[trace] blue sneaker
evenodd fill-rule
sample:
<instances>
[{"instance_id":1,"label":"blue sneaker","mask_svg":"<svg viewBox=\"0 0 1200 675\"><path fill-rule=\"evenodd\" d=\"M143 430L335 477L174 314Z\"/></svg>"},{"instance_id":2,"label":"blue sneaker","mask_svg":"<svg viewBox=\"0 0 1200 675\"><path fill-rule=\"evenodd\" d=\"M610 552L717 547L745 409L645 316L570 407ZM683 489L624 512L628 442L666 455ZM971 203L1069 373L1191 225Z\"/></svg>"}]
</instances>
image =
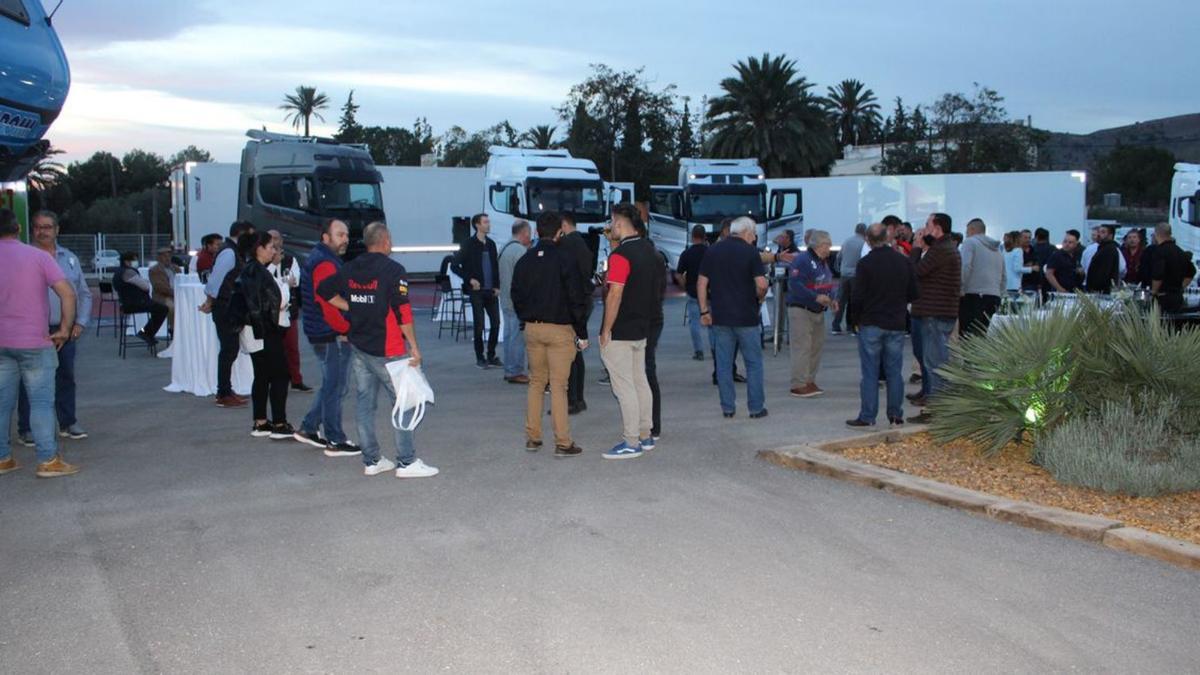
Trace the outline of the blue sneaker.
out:
<instances>
[{"instance_id":1,"label":"blue sneaker","mask_svg":"<svg viewBox=\"0 0 1200 675\"><path fill-rule=\"evenodd\" d=\"M640 439L639 444L642 450L645 451L654 450L656 446L656 441L652 436L644 439Z\"/></svg>"},{"instance_id":2,"label":"blue sneaker","mask_svg":"<svg viewBox=\"0 0 1200 675\"><path fill-rule=\"evenodd\" d=\"M643 451L642 447L633 447L623 441L614 447L609 451L604 453L602 457L606 459L614 459L635 458L643 455Z\"/></svg>"}]
</instances>

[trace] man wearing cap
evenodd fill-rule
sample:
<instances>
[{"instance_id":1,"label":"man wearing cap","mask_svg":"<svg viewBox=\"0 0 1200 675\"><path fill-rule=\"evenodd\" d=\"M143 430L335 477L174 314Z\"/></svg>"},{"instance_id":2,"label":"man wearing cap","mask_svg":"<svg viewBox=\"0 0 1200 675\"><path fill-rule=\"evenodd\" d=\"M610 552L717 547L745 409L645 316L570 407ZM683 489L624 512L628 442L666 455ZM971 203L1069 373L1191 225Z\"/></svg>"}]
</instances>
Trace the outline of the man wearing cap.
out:
<instances>
[{"instance_id":1,"label":"man wearing cap","mask_svg":"<svg viewBox=\"0 0 1200 675\"><path fill-rule=\"evenodd\" d=\"M178 270L171 260L172 251L171 247L161 247L156 252L156 264L150 268L148 274L152 290L151 295L152 299L168 307L168 327L174 327L174 305L173 280Z\"/></svg>"}]
</instances>

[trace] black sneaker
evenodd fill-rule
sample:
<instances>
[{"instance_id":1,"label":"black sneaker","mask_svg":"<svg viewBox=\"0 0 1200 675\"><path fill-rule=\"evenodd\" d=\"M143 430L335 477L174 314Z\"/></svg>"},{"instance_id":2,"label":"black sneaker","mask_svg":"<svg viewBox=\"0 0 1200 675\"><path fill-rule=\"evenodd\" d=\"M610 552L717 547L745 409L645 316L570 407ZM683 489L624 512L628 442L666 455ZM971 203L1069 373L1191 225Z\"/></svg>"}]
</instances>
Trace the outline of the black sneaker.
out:
<instances>
[{"instance_id":1,"label":"black sneaker","mask_svg":"<svg viewBox=\"0 0 1200 675\"><path fill-rule=\"evenodd\" d=\"M562 458L578 456L582 453L582 449L576 444L572 443L572 445L568 447L557 447L556 445L554 456L557 458Z\"/></svg>"},{"instance_id":2,"label":"black sneaker","mask_svg":"<svg viewBox=\"0 0 1200 675\"><path fill-rule=\"evenodd\" d=\"M704 353L701 351L695 351L692 358L696 361L704 361Z\"/></svg>"},{"instance_id":3,"label":"black sneaker","mask_svg":"<svg viewBox=\"0 0 1200 675\"><path fill-rule=\"evenodd\" d=\"M269 437L272 432L272 425L268 422L254 424L252 428L251 435L253 437L260 438Z\"/></svg>"},{"instance_id":4,"label":"black sneaker","mask_svg":"<svg viewBox=\"0 0 1200 675\"><path fill-rule=\"evenodd\" d=\"M525 446L526 452L536 452L540 450L543 445L542 441L527 440Z\"/></svg>"},{"instance_id":5,"label":"black sneaker","mask_svg":"<svg viewBox=\"0 0 1200 675\"><path fill-rule=\"evenodd\" d=\"M746 383L747 381L746 377L736 372L733 377L733 381L736 383Z\"/></svg>"},{"instance_id":6,"label":"black sneaker","mask_svg":"<svg viewBox=\"0 0 1200 675\"><path fill-rule=\"evenodd\" d=\"M484 370L488 369L488 365L487 361L479 357L476 361L476 367Z\"/></svg>"},{"instance_id":7,"label":"black sneaker","mask_svg":"<svg viewBox=\"0 0 1200 675\"><path fill-rule=\"evenodd\" d=\"M894 428L897 427L902 427L904 424L904 418L889 418L889 425Z\"/></svg>"},{"instance_id":8,"label":"black sneaker","mask_svg":"<svg viewBox=\"0 0 1200 675\"><path fill-rule=\"evenodd\" d=\"M493 356L486 360L489 367L503 367L503 362L497 357Z\"/></svg>"},{"instance_id":9,"label":"black sneaker","mask_svg":"<svg viewBox=\"0 0 1200 675\"><path fill-rule=\"evenodd\" d=\"M755 419L759 419L764 418L768 416L768 410L765 408L760 411L755 413L750 413L748 418Z\"/></svg>"},{"instance_id":10,"label":"black sneaker","mask_svg":"<svg viewBox=\"0 0 1200 675\"><path fill-rule=\"evenodd\" d=\"M154 336L146 334L145 331L137 331L136 336L148 345L153 346L157 345L158 341Z\"/></svg>"},{"instance_id":11,"label":"black sneaker","mask_svg":"<svg viewBox=\"0 0 1200 675\"><path fill-rule=\"evenodd\" d=\"M908 381L912 384L916 384L921 383L923 378L921 374L917 373L912 373Z\"/></svg>"},{"instance_id":12,"label":"black sneaker","mask_svg":"<svg viewBox=\"0 0 1200 675\"><path fill-rule=\"evenodd\" d=\"M847 419L846 424L849 427L856 428L875 427L874 423L855 418L856 419L848 420Z\"/></svg>"},{"instance_id":13,"label":"black sneaker","mask_svg":"<svg viewBox=\"0 0 1200 675\"><path fill-rule=\"evenodd\" d=\"M319 432L310 433L301 429L296 431L293 435L293 439L299 442L307 444L320 449L325 449L329 444L327 440L321 436Z\"/></svg>"},{"instance_id":14,"label":"black sneaker","mask_svg":"<svg viewBox=\"0 0 1200 675\"><path fill-rule=\"evenodd\" d=\"M314 391L314 389L303 382L298 383L294 383L291 385L291 389L299 392L306 393L310 393Z\"/></svg>"},{"instance_id":15,"label":"black sneaker","mask_svg":"<svg viewBox=\"0 0 1200 675\"><path fill-rule=\"evenodd\" d=\"M906 422L914 424L927 424L932 421L933 417L929 412L924 411L915 416L908 417Z\"/></svg>"},{"instance_id":16,"label":"black sneaker","mask_svg":"<svg viewBox=\"0 0 1200 675\"><path fill-rule=\"evenodd\" d=\"M285 421L270 425L270 430L269 437L273 440L277 440L294 439L296 431L290 424Z\"/></svg>"},{"instance_id":17,"label":"black sneaker","mask_svg":"<svg viewBox=\"0 0 1200 675\"><path fill-rule=\"evenodd\" d=\"M332 443L328 444L323 453L329 457L345 457L361 455L361 448L349 440L334 444Z\"/></svg>"}]
</instances>

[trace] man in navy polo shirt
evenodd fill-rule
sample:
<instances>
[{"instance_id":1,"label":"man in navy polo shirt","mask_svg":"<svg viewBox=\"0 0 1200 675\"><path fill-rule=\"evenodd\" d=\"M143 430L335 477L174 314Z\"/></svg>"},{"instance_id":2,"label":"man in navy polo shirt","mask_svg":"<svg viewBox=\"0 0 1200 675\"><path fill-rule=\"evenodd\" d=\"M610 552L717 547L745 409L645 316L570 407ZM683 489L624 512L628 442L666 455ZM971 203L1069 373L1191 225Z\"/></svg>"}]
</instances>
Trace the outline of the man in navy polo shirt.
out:
<instances>
[{"instance_id":1,"label":"man in navy polo shirt","mask_svg":"<svg viewBox=\"0 0 1200 675\"><path fill-rule=\"evenodd\" d=\"M733 375L733 362L735 346L741 351L746 366L748 406L751 418L761 418L766 416L762 349L759 308L768 288L766 273L759 254L754 245L756 238L756 222L748 217L740 217L731 223L731 235L710 247L703 260L697 285L697 295L700 305L701 322L710 328L716 347L716 370L721 409L726 419L735 415L736 397Z\"/></svg>"}]
</instances>

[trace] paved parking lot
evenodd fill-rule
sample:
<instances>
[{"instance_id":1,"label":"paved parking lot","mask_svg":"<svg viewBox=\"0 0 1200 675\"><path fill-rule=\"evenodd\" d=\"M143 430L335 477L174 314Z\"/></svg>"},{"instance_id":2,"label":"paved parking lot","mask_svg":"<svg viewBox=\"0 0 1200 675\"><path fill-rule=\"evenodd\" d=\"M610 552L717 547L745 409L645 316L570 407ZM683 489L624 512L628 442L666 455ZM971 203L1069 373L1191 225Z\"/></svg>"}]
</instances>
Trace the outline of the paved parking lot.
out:
<instances>
[{"instance_id":1,"label":"paved parking lot","mask_svg":"<svg viewBox=\"0 0 1200 675\"><path fill-rule=\"evenodd\" d=\"M29 469L33 450L17 447L25 470L0 478L0 659L3 672L238 672L457 671L461 672L1066 671L1193 672L1200 661L1200 576L1139 557L765 464L753 458L760 448L849 435L842 422L857 411L857 361L852 337L830 338L819 382L829 393L816 400L787 399L787 354L768 358L768 419L747 420L743 395L736 420L722 420L707 363L692 362L680 301L672 299L659 364L664 396L664 436L657 450L635 461L610 462L599 457L620 435L616 406L600 377L598 353L589 353L589 411L571 419L584 456L566 460L523 451L524 388L502 383L500 371L477 371L469 344L438 339L424 315L418 333L438 401L417 433L418 454L443 470L437 478L415 481L363 476L358 458L329 459L300 443L250 439L248 410L217 410L211 400L163 392L170 365L136 350L122 363L111 338L86 338L79 357L80 415L92 438L64 446L84 470L76 477L38 482ZM297 424L312 395L293 394L288 409ZM305 354L309 382L320 378Z\"/></svg>"}]
</instances>

